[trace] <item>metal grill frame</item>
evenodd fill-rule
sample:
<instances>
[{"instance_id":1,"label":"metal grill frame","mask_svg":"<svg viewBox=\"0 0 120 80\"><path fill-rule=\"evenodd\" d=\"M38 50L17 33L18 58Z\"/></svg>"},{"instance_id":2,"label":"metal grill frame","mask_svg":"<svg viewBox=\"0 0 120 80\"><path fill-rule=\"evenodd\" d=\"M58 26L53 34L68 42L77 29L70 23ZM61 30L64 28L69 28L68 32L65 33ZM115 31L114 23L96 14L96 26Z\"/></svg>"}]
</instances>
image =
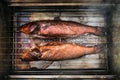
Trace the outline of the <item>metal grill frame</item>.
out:
<instances>
[{"instance_id":1,"label":"metal grill frame","mask_svg":"<svg viewBox=\"0 0 120 80\"><path fill-rule=\"evenodd\" d=\"M110 14L109 13L110 17L107 16L108 14L108 13L112 11L111 8L112 7L114 6L108 5L104 5L103 7L99 5L100 6L95 7L93 6L94 9L98 9L98 11L101 11L105 13L106 14L106 20L107 24L109 24L107 27L107 34L109 34L109 36L106 35L108 42L107 44L108 48L107 56L106 60L107 66L106 64L106 69L83 69L85 70L81 69L73 69L75 70L70 69L64 70L66 69L62 69L58 70L60 69L52 70L54 69L44 70L39 70L39 71L32 69L34 70L26 70L20 71L16 71L12 68L11 74L36 74L34 75L39 74L60 74L58 75L67 74L108 74L110 72L111 66L110 62L111 58L111 55L110 55L112 51L111 52L112 48L112 41L111 39L112 35L110 31L112 29L108 28L110 26L111 27L109 23L111 19L110 19L112 14ZM31 6L27 7L12 7L11 10L13 10L12 16L15 13L13 12L25 11L30 12L34 11L35 12L70 12L68 11L73 12L78 12L78 10L77 10L79 7L79 11L82 11L82 7L83 8L87 9L89 6L56 6L58 7L54 6L46 6L48 7L43 6L37 7L39 6L30 7ZM14 51L13 49L12 55L14 55ZM12 56L12 61L14 58L14 56ZM14 38L14 34L13 32L13 36ZM15 63L10 62L13 64ZM14 44L14 39L13 42ZM14 50L14 45L13 48ZM14 33L14 30L13 31Z\"/></svg>"}]
</instances>

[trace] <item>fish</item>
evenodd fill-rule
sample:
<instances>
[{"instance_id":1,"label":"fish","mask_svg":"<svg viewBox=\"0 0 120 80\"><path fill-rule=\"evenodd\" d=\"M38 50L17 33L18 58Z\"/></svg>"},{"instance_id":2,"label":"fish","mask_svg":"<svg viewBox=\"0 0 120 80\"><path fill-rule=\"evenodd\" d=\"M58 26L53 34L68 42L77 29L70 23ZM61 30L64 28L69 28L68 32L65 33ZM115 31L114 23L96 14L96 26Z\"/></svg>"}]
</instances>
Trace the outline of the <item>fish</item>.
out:
<instances>
[{"instance_id":1,"label":"fish","mask_svg":"<svg viewBox=\"0 0 120 80\"><path fill-rule=\"evenodd\" d=\"M68 38L80 36L81 34L85 34L88 33L97 35L102 36L104 32L103 33L103 29L99 27L95 27L86 25L71 21L55 20L43 20L39 21L36 21L30 22L21 26L20 27L19 31L24 33L33 37L44 38Z\"/></svg>"},{"instance_id":2,"label":"fish","mask_svg":"<svg viewBox=\"0 0 120 80\"><path fill-rule=\"evenodd\" d=\"M29 49L22 53L21 60L24 61L37 61L42 60L53 61L66 60L78 58L88 54L93 54L98 53L101 49L100 47L96 46L89 47L77 45L75 44L66 43L62 42L48 42L47 44L43 46L39 46L33 49Z\"/></svg>"}]
</instances>

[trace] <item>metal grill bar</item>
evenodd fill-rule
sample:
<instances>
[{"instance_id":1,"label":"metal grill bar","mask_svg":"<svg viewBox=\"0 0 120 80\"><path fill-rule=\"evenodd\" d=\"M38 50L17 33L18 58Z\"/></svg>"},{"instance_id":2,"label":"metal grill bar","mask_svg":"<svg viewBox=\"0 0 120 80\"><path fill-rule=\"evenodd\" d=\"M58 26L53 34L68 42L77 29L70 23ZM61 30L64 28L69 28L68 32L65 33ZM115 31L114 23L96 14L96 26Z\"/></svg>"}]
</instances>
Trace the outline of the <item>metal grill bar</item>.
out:
<instances>
[{"instance_id":1,"label":"metal grill bar","mask_svg":"<svg viewBox=\"0 0 120 80\"><path fill-rule=\"evenodd\" d=\"M26 75L9 75L10 78L17 78L15 79L20 78L44 78L42 79L47 78L45 79L50 78L83 78L90 79L93 78L91 79L96 78L103 78L101 79L110 78L108 79L113 78L116 76L114 75L30 75L32 76Z\"/></svg>"},{"instance_id":2,"label":"metal grill bar","mask_svg":"<svg viewBox=\"0 0 120 80\"><path fill-rule=\"evenodd\" d=\"M93 5L91 6L101 6L101 3L94 3L96 4L90 3L35 3L31 2L33 3L28 2L30 3L26 2L28 3L23 2L25 3L21 3L19 2L20 3L16 2L14 2L8 6L87 6L85 5L89 6ZM102 6L108 6L112 4L107 3L105 4L102 4Z\"/></svg>"}]
</instances>

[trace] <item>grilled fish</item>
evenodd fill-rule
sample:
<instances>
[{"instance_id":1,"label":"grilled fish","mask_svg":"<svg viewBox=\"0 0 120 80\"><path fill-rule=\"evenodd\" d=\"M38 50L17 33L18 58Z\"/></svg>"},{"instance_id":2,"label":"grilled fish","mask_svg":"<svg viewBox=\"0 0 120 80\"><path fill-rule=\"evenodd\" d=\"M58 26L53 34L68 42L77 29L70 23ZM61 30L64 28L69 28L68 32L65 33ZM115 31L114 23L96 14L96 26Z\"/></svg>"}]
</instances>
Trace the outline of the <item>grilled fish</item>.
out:
<instances>
[{"instance_id":1,"label":"grilled fish","mask_svg":"<svg viewBox=\"0 0 120 80\"><path fill-rule=\"evenodd\" d=\"M26 34L31 35L32 35L32 37L47 38L56 38L54 37L58 38L56 37L61 38L67 38L79 36L79 35L87 33L91 33L97 35L101 35L103 34L102 29L102 28L93 27L91 26L85 25L75 22L70 21L54 20L40 20L42 21L37 21L31 22L22 26L21 25L20 31Z\"/></svg>"},{"instance_id":2,"label":"grilled fish","mask_svg":"<svg viewBox=\"0 0 120 80\"><path fill-rule=\"evenodd\" d=\"M100 47L95 46L89 47L82 46L73 44L66 43L60 42L50 42L46 44L47 45L36 47L38 48L30 49L26 50L23 54L22 56L22 60L25 61L29 61L44 60L52 60L50 61L62 60L71 59L78 58L84 55L88 54L97 53L99 50L100 52Z\"/></svg>"}]
</instances>

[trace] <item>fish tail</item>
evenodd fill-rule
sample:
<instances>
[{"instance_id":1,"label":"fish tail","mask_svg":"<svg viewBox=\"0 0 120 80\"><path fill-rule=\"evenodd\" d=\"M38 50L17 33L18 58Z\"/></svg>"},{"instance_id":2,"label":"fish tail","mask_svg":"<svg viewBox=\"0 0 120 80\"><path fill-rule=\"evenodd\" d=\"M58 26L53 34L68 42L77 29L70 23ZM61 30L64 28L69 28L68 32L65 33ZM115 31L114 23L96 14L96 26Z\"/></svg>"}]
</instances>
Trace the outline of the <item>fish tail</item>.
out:
<instances>
[{"instance_id":1,"label":"fish tail","mask_svg":"<svg viewBox=\"0 0 120 80\"><path fill-rule=\"evenodd\" d=\"M95 53L98 53L104 50L105 46L105 44L99 44L101 45L96 45L95 48Z\"/></svg>"},{"instance_id":2,"label":"fish tail","mask_svg":"<svg viewBox=\"0 0 120 80\"><path fill-rule=\"evenodd\" d=\"M106 35L106 31L105 28L101 27L98 27L96 33L98 36L105 36Z\"/></svg>"}]
</instances>

